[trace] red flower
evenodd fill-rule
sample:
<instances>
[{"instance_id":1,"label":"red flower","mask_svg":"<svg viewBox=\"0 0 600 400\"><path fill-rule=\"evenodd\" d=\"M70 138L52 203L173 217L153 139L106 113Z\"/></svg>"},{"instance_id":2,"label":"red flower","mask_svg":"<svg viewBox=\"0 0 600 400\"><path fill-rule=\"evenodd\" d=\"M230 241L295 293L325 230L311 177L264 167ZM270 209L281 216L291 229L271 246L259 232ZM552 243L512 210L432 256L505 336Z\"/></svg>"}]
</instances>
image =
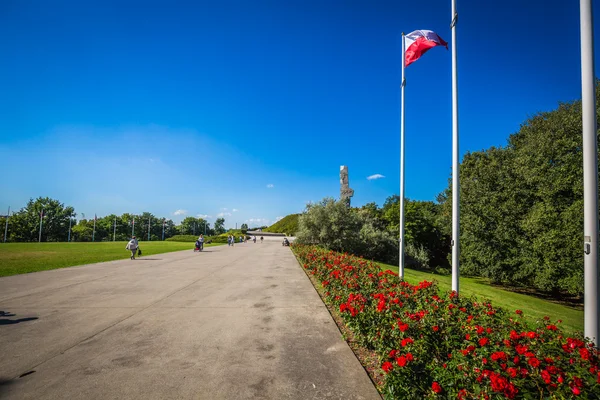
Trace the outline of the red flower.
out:
<instances>
[{"instance_id":1,"label":"red flower","mask_svg":"<svg viewBox=\"0 0 600 400\"><path fill-rule=\"evenodd\" d=\"M522 355L523 354L528 350L526 346L519 344L518 343L515 347L515 349L517 352L517 353Z\"/></svg>"},{"instance_id":2,"label":"red flower","mask_svg":"<svg viewBox=\"0 0 600 400\"><path fill-rule=\"evenodd\" d=\"M522 315L523 311L522 313L522 310L517 309L515 312L517 313L515 314Z\"/></svg>"},{"instance_id":3,"label":"red flower","mask_svg":"<svg viewBox=\"0 0 600 400\"><path fill-rule=\"evenodd\" d=\"M589 351L585 348L579 348L579 351L581 358L585 360L589 360L590 359L590 355Z\"/></svg>"},{"instance_id":4,"label":"red flower","mask_svg":"<svg viewBox=\"0 0 600 400\"><path fill-rule=\"evenodd\" d=\"M407 353L406 355L406 359L409 361L413 361L414 359L412 354L411 353Z\"/></svg>"},{"instance_id":5,"label":"red flower","mask_svg":"<svg viewBox=\"0 0 600 400\"><path fill-rule=\"evenodd\" d=\"M395 350L392 350L390 351L388 356L390 357L388 358L394 358L397 352L397 350L393 349Z\"/></svg>"},{"instance_id":6,"label":"red flower","mask_svg":"<svg viewBox=\"0 0 600 400\"><path fill-rule=\"evenodd\" d=\"M384 311L386 308L386 304L384 299L380 299L377 306L377 311L380 312Z\"/></svg>"},{"instance_id":7,"label":"red flower","mask_svg":"<svg viewBox=\"0 0 600 400\"><path fill-rule=\"evenodd\" d=\"M547 328L549 330L556 331L557 329L558 328L554 325L548 325Z\"/></svg>"},{"instance_id":8,"label":"red flower","mask_svg":"<svg viewBox=\"0 0 600 400\"><path fill-rule=\"evenodd\" d=\"M510 366L507 370L508 374L513 378L515 378L517 375L517 370L515 368L511 367Z\"/></svg>"},{"instance_id":9,"label":"red flower","mask_svg":"<svg viewBox=\"0 0 600 400\"><path fill-rule=\"evenodd\" d=\"M442 388L441 387L437 382L433 382L432 385L432 390L436 393L438 394L442 392Z\"/></svg>"},{"instance_id":10,"label":"red flower","mask_svg":"<svg viewBox=\"0 0 600 400\"><path fill-rule=\"evenodd\" d=\"M401 356L397 358L396 359L397 364L401 367L403 367L407 364L407 360L406 357L402 356Z\"/></svg>"},{"instance_id":11,"label":"red flower","mask_svg":"<svg viewBox=\"0 0 600 400\"><path fill-rule=\"evenodd\" d=\"M411 338L406 338L401 341L402 348L403 347L407 346L406 345L414 343L414 340Z\"/></svg>"},{"instance_id":12,"label":"red flower","mask_svg":"<svg viewBox=\"0 0 600 400\"><path fill-rule=\"evenodd\" d=\"M470 340L470 334L466 334L465 337L466 340Z\"/></svg>"},{"instance_id":13,"label":"red flower","mask_svg":"<svg viewBox=\"0 0 600 400\"><path fill-rule=\"evenodd\" d=\"M538 336L535 332L531 331L526 334L529 338L534 339Z\"/></svg>"},{"instance_id":14,"label":"red flower","mask_svg":"<svg viewBox=\"0 0 600 400\"><path fill-rule=\"evenodd\" d=\"M439 326L433 326L433 331L437 331L435 332L439 331Z\"/></svg>"},{"instance_id":15,"label":"red flower","mask_svg":"<svg viewBox=\"0 0 600 400\"><path fill-rule=\"evenodd\" d=\"M393 364L387 361L383 363L381 368L387 373L389 373L393 368Z\"/></svg>"},{"instance_id":16,"label":"red flower","mask_svg":"<svg viewBox=\"0 0 600 400\"><path fill-rule=\"evenodd\" d=\"M479 340L479 345L483 347L484 346L489 343L489 339L485 337Z\"/></svg>"},{"instance_id":17,"label":"red flower","mask_svg":"<svg viewBox=\"0 0 600 400\"><path fill-rule=\"evenodd\" d=\"M571 389L573 393L573 394L578 395L580 394L580 391L578 387L574 386L572 387L571 388Z\"/></svg>"},{"instance_id":18,"label":"red flower","mask_svg":"<svg viewBox=\"0 0 600 400\"><path fill-rule=\"evenodd\" d=\"M407 329L408 331L409 326L408 324L401 322L403 321L398 321L398 326L400 331L405 332Z\"/></svg>"},{"instance_id":19,"label":"red flower","mask_svg":"<svg viewBox=\"0 0 600 400\"><path fill-rule=\"evenodd\" d=\"M492 360L494 361L503 360L507 360L507 354L501 351L497 351L499 352L494 352L491 356Z\"/></svg>"},{"instance_id":20,"label":"red flower","mask_svg":"<svg viewBox=\"0 0 600 400\"><path fill-rule=\"evenodd\" d=\"M537 358L533 357L528 360L528 362L532 367L536 368L540 366L540 362Z\"/></svg>"},{"instance_id":21,"label":"red flower","mask_svg":"<svg viewBox=\"0 0 600 400\"><path fill-rule=\"evenodd\" d=\"M504 391L508 383L506 379L499 374L492 372L490 378L491 382L492 390L499 392Z\"/></svg>"},{"instance_id":22,"label":"red flower","mask_svg":"<svg viewBox=\"0 0 600 400\"><path fill-rule=\"evenodd\" d=\"M546 384L550 384L551 382L551 376L549 372L545 370L543 372L542 370L541 376L544 381Z\"/></svg>"}]
</instances>

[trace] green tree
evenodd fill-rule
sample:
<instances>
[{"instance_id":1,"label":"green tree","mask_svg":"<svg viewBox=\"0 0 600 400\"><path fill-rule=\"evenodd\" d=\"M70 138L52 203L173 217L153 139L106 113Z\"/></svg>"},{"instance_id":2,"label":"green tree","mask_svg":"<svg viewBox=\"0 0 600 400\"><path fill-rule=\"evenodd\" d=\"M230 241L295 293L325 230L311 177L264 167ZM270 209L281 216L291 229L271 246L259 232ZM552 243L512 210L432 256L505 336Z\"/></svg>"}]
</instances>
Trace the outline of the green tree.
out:
<instances>
[{"instance_id":1,"label":"green tree","mask_svg":"<svg viewBox=\"0 0 600 400\"><path fill-rule=\"evenodd\" d=\"M518 132L510 136L507 146L466 154L460 166L461 182L461 270L467 274L487 277L495 281L521 285L549 292L565 291L580 295L583 291L583 256L582 247L583 206L581 101L560 104L555 111L537 113L522 124ZM451 226L451 185L439 198L443 202L440 218L445 220L447 227ZM597 88L597 109L600 94Z\"/></svg>"},{"instance_id":2,"label":"green tree","mask_svg":"<svg viewBox=\"0 0 600 400\"><path fill-rule=\"evenodd\" d=\"M22 208L11 216L10 221L10 233L9 237L11 241L38 241L40 224L40 216L43 209L42 233L41 237L42 241L67 241L68 235L69 218L75 215L74 208L69 206L65 206L57 200L46 197L44 198L40 197L34 200L30 199L25 207Z\"/></svg>"},{"instance_id":3,"label":"green tree","mask_svg":"<svg viewBox=\"0 0 600 400\"><path fill-rule=\"evenodd\" d=\"M215 220L214 228L215 234L218 235L225 233L226 231L224 227L225 219L223 218L217 218L216 222Z\"/></svg>"}]
</instances>

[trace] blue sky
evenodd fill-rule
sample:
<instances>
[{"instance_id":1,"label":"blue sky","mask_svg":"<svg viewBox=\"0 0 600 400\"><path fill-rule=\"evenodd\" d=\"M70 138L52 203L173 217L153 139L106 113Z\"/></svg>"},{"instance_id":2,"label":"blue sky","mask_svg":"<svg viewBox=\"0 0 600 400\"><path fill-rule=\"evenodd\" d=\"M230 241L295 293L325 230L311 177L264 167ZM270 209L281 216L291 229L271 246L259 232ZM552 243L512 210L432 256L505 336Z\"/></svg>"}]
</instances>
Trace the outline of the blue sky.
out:
<instances>
[{"instance_id":1,"label":"blue sky","mask_svg":"<svg viewBox=\"0 0 600 400\"><path fill-rule=\"evenodd\" d=\"M424 2L295 0L277 1L72 1L6 1L0 2L0 155L4 169L0 183L0 210L22 208L30 197L49 196L74 207L80 215L150 212L179 221L186 215L224 216L228 227L243 223L269 225L279 217L303 210L306 202L339 195L339 166L348 165L354 206L374 201L381 206L387 197L399 192L399 85L401 70L401 33L421 29L433 30L450 43L450 0ZM458 0L458 58L460 153L505 145L507 138L531 115L556 108L558 102L580 99L579 2L544 0L489 2ZM406 197L431 201L446 187L451 170L451 52L438 46L406 69ZM377 173L385 178L367 180Z\"/></svg>"}]
</instances>

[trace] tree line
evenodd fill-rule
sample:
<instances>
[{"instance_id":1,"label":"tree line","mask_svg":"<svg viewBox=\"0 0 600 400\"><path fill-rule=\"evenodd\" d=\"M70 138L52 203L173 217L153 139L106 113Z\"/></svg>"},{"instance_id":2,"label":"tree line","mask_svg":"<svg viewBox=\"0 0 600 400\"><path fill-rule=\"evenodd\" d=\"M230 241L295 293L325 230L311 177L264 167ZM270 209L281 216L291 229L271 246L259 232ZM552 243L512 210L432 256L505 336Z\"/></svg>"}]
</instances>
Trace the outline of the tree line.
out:
<instances>
[{"instance_id":1,"label":"tree line","mask_svg":"<svg viewBox=\"0 0 600 400\"><path fill-rule=\"evenodd\" d=\"M560 104L554 111L538 113L525 121L517 132L511 135L506 146L467 153L460 164L460 267L462 276L488 277L492 282L524 287L553 294L566 293L579 296L583 295L583 172L581 100ZM349 209L330 198L308 206L299 221L298 237L301 242L318 243L333 250L349 252L376 260L396 264L398 259L399 217L399 196L390 196L380 208L373 202L360 208ZM436 202L405 200L405 262L407 266L445 272L451 267L452 183L449 178L447 188L437 196ZM597 111L600 116L600 88L597 84L596 97Z\"/></svg>"},{"instance_id":2,"label":"tree line","mask_svg":"<svg viewBox=\"0 0 600 400\"><path fill-rule=\"evenodd\" d=\"M213 226L203 218L185 217L178 226L170 219L163 217L158 217L148 211L138 214L125 213L121 215L93 216L87 218L83 213L78 220L76 210L71 206L66 206L57 200L46 197L40 197L36 199L30 199L26 206L8 216L8 226L6 238L4 238L6 224L1 225L2 238L9 242L36 242L40 240L46 242L55 242L76 241L80 242L99 241L121 241L128 240L134 233L138 239L155 241L169 238L175 235L194 234L218 235L225 232L224 223L224 218L218 218Z\"/></svg>"}]
</instances>

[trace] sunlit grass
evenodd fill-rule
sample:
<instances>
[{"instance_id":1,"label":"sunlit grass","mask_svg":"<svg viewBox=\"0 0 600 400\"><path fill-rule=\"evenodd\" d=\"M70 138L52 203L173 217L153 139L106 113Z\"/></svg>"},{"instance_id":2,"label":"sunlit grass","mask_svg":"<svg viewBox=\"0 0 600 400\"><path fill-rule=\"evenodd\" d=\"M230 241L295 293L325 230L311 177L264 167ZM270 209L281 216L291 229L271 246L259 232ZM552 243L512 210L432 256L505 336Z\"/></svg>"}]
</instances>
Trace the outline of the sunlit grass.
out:
<instances>
[{"instance_id":1,"label":"sunlit grass","mask_svg":"<svg viewBox=\"0 0 600 400\"><path fill-rule=\"evenodd\" d=\"M583 311L579 309L566 306L532 296L513 292L492 285L484 278L466 278L460 277L460 294L466 296L474 296L482 300L489 299L494 306L498 306L510 311L520 309L524 312L524 316L531 321L541 320L545 316L549 316L552 321L562 320L562 326L566 331L573 332L583 331L584 326ZM418 271L405 268L405 280L413 285L424 280L431 281L437 281L440 290L446 292L451 290L451 276ZM398 267L382 263L377 263L383 270L389 269L398 272Z\"/></svg>"},{"instance_id":2,"label":"sunlit grass","mask_svg":"<svg viewBox=\"0 0 600 400\"><path fill-rule=\"evenodd\" d=\"M67 267L130 258L130 252L125 249L127 242L103 242L91 243L74 242L70 243L0 243L0 276L6 276ZM140 247L144 256L183 250L193 250L193 243L151 241L149 242L140 242ZM206 247L213 246L219 244L205 244Z\"/></svg>"}]
</instances>

